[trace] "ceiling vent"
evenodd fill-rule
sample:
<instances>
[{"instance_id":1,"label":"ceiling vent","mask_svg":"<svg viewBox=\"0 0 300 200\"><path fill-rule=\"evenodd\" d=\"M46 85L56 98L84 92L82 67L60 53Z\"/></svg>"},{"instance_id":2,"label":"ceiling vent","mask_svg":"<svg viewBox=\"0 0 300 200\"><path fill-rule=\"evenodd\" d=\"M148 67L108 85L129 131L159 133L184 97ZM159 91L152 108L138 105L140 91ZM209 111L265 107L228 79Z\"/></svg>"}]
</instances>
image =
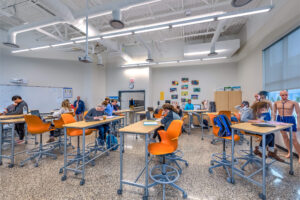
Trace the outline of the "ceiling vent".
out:
<instances>
[{"instance_id":1,"label":"ceiling vent","mask_svg":"<svg viewBox=\"0 0 300 200\"><path fill-rule=\"evenodd\" d=\"M124 24L121 20L122 20L122 18L121 11L119 10L114 10L112 11L113 19L109 22L111 26L112 27L116 29L123 29L125 25Z\"/></svg>"},{"instance_id":2,"label":"ceiling vent","mask_svg":"<svg viewBox=\"0 0 300 200\"><path fill-rule=\"evenodd\" d=\"M231 5L234 7L241 7L246 5L252 1L253 0L232 0Z\"/></svg>"}]
</instances>

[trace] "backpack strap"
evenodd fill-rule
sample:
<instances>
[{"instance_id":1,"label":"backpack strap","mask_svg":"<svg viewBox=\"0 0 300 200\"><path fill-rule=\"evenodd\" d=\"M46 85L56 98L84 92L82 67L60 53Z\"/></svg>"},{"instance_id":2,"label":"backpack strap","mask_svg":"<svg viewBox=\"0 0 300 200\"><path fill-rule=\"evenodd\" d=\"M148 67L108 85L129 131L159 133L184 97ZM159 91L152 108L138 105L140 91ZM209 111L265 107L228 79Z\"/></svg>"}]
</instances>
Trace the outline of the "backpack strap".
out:
<instances>
[{"instance_id":1,"label":"backpack strap","mask_svg":"<svg viewBox=\"0 0 300 200\"><path fill-rule=\"evenodd\" d=\"M230 136L232 135L231 130L231 123L226 115L220 115L221 121L221 122L223 125L225 129L226 135L226 136Z\"/></svg>"}]
</instances>

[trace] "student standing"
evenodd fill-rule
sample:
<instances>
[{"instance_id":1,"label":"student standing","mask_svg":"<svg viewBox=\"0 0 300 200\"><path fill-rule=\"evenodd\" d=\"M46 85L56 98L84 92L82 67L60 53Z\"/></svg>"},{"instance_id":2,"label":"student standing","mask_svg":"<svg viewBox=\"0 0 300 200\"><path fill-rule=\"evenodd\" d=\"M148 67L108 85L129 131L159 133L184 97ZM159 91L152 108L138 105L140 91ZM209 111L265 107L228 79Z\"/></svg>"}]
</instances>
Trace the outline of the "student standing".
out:
<instances>
[{"instance_id":1,"label":"student standing","mask_svg":"<svg viewBox=\"0 0 300 200\"><path fill-rule=\"evenodd\" d=\"M101 103L103 104L98 104L96 107L89 110L85 117L85 120L89 121L90 120L98 120L103 117L101 116L108 115L105 111L107 104L107 102L105 101ZM99 125L101 126L96 127L99 131L99 135L97 139L97 144L101 146L104 146L105 142L106 134L109 130L109 125L105 124L103 125Z\"/></svg>"},{"instance_id":2,"label":"student standing","mask_svg":"<svg viewBox=\"0 0 300 200\"><path fill-rule=\"evenodd\" d=\"M278 114L276 120L279 122L281 122L293 124L292 129L293 144L299 156L299 165L300 163L300 145L297 139L297 129L300 130L300 112L299 103L295 101L292 101L288 99L288 92L285 90L281 90L280 93L281 100L274 103L274 120L278 110ZM286 130L281 131L284 141L285 144L288 150L288 155L287 153L286 157L289 158L291 153L290 150L290 144L288 135L289 129L284 129ZM295 110L297 117L297 121L293 114Z\"/></svg>"},{"instance_id":3,"label":"student standing","mask_svg":"<svg viewBox=\"0 0 300 200\"><path fill-rule=\"evenodd\" d=\"M84 103L80 98L80 96L77 96L77 100L74 103L75 109L76 109L75 113L76 115L77 121L82 121L83 119L83 114L85 109L85 105Z\"/></svg>"},{"instance_id":4,"label":"student standing","mask_svg":"<svg viewBox=\"0 0 300 200\"><path fill-rule=\"evenodd\" d=\"M27 103L24 100L23 101L21 96L20 96L17 95L12 97L12 101L13 101L15 106L13 110L11 110L8 112L5 111L4 113L7 115L12 115L27 114L28 112L28 107ZM15 128L19 136L19 140L15 141L19 144L24 143L24 138L25 132L24 127L25 123L15 124Z\"/></svg>"}]
</instances>

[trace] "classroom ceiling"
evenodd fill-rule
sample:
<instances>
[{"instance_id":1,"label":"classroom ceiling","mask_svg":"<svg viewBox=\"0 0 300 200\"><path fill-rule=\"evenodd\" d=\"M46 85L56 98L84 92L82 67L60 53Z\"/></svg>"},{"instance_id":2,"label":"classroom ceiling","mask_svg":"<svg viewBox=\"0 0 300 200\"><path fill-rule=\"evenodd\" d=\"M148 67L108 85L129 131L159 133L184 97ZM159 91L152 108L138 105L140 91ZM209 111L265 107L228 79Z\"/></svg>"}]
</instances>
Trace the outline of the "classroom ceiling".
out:
<instances>
[{"instance_id":1,"label":"classroom ceiling","mask_svg":"<svg viewBox=\"0 0 300 200\"><path fill-rule=\"evenodd\" d=\"M206 14L214 12L229 12L254 8L269 4L270 0L254 0L246 6L239 8L231 7L231 0L161 0L150 3L122 10L122 20L127 27L149 24L178 19L185 17ZM149 45L152 51L160 52L164 46L173 42L185 45L193 44L210 43L220 21L215 21L204 23L158 31L141 34L139 39L132 35L109 39L124 49L138 46ZM61 17L61 12L48 5L50 0L0 0L0 29L6 31L19 26L42 22L57 17ZM72 25L67 23L61 23L44 27L30 31L35 41L45 43L68 41L72 38L85 35L84 33ZM240 39L240 33L247 21L248 17L239 17L227 20L220 34L219 40ZM112 18L112 14L105 15L89 19L89 24L94 27L99 33L115 30L108 24ZM64 5L75 15L85 11L85 0L58 0ZM99 53L110 53L116 51L96 41L90 43L90 48ZM89 8L95 8L118 2L117 0L89 0ZM59 49L58 51L69 51L83 49L83 44L75 44L72 46L67 46ZM31 48L30 44L23 43L21 48ZM22 38L23 33L18 35L17 39ZM156 59L163 60L163 58L156 57Z\"/></svg>"}]
</instances>

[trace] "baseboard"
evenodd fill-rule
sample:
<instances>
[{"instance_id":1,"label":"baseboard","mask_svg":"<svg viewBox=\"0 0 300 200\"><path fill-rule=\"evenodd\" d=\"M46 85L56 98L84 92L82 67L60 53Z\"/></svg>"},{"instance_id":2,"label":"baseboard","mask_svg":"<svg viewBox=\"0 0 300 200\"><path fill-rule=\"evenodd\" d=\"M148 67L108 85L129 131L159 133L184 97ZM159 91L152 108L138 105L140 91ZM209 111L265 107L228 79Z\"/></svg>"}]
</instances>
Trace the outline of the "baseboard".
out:
<instances>
[{"instance_id":1,"label":"baseboard","mask_svg":"<svg viewBox=\"0 0 300 200\"><path fill-rule=\"evenodd\" d=\"M285 148L277 144L274 145L279 149L283 150L283 151L287 152L289 151ZM293 157L299 158L299 155L297 153L293 152Z\"/></svg>"}]
</instances>

